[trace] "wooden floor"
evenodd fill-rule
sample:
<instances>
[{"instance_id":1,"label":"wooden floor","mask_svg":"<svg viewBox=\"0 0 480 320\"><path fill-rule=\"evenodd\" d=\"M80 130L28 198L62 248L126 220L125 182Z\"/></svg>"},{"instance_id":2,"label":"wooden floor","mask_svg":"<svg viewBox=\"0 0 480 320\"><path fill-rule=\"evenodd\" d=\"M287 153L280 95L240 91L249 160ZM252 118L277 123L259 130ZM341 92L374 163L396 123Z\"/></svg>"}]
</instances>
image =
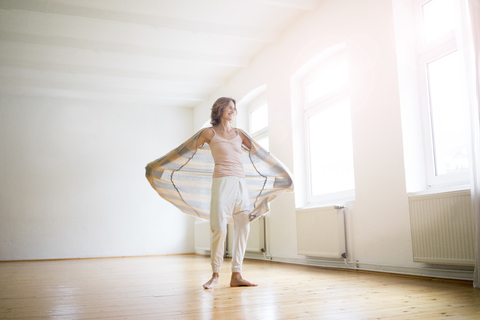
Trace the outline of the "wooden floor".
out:
<instances>
[{"instance_id":1,"label":"wooden floor","mask_svg":"<svg viewBox=\"0 0 480 320\"><path fill-rule=\"evenodd\" d=\"M252 260L245 260L243 274L245 278L260 283L259 287L229 288L229 261L224 265L220 283L214 290L204 290L201 285L210 277L209 257L195 255L173 256L26 262L0 262L0 319L212 319L445 319L480 319L480 290L475 290L470 282L450 281L329 269Z\"/></svg>"}]
</instances>

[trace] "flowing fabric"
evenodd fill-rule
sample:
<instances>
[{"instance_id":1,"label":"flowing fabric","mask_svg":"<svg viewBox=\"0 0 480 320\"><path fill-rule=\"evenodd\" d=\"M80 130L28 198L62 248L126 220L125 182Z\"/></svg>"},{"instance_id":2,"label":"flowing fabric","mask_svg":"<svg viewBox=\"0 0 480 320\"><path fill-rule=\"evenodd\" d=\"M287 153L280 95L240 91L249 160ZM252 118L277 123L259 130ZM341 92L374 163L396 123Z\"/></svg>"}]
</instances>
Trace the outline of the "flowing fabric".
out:
<instances>
[{"instance_id":1,"label":"flowing fabric","mask_svg":"<svg viewBox=\"0 0 480 320\"><path fill-rule=\"evenodd\" d=\"M212 176L214 168L214 162L210 148L206 143L197 148L195 144L203 129L202 129L178 147L159 159L149 163L146 167L146 176L152 187L157 191L160 196L174 205L184 213L208 220L210 216L210 207ZM293 192L293 179L288 169L278 160L243 131L239 129L251 142L251 150L242 145L242 162L245 172L250 204L250 222L269 212L269 203L284 191Z\"/></svg>"},{"instance_id":2,"label":"flowing fabric","mask_svg":"<svg viewBox=\"0 0 480 320\"><path fill-rule=\"evenodd\" d=\"M471 186L472 212L474 216L476 234L475 243L475 266L473 284L475 288L480 288L480 109L479 101L480 93L480 0L460 0L460 10L461 32L459 37L461 44L460 48L464 55L465 67L465 73L467 80L467 94L470 108L470 148Z\"/></svg>"}]
</instances>

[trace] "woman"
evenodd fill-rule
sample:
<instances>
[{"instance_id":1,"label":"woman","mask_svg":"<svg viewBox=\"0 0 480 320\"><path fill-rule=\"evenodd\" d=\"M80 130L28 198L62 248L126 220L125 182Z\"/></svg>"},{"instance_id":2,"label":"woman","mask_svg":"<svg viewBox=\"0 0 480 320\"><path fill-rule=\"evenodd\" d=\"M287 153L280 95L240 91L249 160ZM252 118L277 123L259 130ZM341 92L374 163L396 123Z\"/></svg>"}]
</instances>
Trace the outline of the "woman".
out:
<instances>
[{"instance_id":1,"label":"woman","mask_svg":"<svg viewBox=\"0 0 480 320\"><path fill-rule=\"evenodd\" d=\"M215 164L213 176L210 216L210 226L213 234L211 248L212 278L202 286L206 289L213 288L218 281L224 254L224 245L227 232L227 224L229 216L233 216L234 224L234 235L232 265L232 272L230 286L258 286L242 278L241 271L249 230L249 199L242 159L242 143L250 150L251 146L250 140L240 131L229 125L237 111L235 100L228 98L219 98L213 105L211 113L211 121L212 127L203 130L196 142L196 147L202 146L205 142L209 144Z\"/></svg>"},{"instance_id":2,"label":"woman","mask_svg":"<svg viewBox=\"0 0 480 320\"><path fill-rule=\"evenodd\" d=\"M241 277L241 270L249 229L249 223L265 214L269 211L269 203L284 191L293 192L293 180L288 170L283 164L240 129L231 128L230 124L236 111L235 99L228 98L219 98L212 107L211 120L212 127L201 130L178 147L162 157L148 164L146 168L146 176L151 185L161 197L173 204L184 213L210 221L213 237L211 247L212 278L202 286L206 288L212 288L217 284L221 265L223 261L227 222L234 222L234 235L231 286L257 286Z\"/></svg>"}]
</instances>

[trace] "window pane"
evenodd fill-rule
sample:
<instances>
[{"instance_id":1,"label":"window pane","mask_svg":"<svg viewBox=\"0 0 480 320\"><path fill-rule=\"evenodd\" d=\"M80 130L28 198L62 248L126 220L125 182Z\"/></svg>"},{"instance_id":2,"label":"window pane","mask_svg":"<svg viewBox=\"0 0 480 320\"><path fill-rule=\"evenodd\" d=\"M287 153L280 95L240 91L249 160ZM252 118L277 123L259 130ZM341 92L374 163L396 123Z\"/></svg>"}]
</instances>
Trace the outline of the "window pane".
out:
<instances>
[{"instance_id":1,"label":"window pane","mask_svg":"<svg viewBox=\"0 0 480 320\"><path fill-rule=\"evenodd\" d=\"M430 106L432 124L435 165L435 169L436 175L464 172L468 170L468 161L466 127L467 123L465 106L461 105L462 98L460 89L461 77L460 79L459 68L458 53L456 51L430 63L427 66L429 86Z\"/></svg>"},{"instance_id":2,"label":"window pane","mask_svg":"<svg viewBox=\"0 0 480 320\"><path fill-rule=\"evenodd\" d=\"M311 179L311 191L312 195L318 195L350 190L354 189L353 158L351 128L350 111L349 100L345 100L327 109L308 118L308 125Z\"/></svg>"},{"instance_id":3,"label":"window pane","mask_svg":"<svg viewBox=\"0 0 480 320\"><path fill-rule=\"evenodd\" d=\"M433 0L428 2L422 7L423 11L423 17L424 31L425 41L428 42L440 37L441 36L454 29L454 8L452 0Z\"/></svg>"},{"instance_id":4,"label":"window pane","mask_svg":"<svg viewBox=\"0 0 480 320\"><path fill-rule=\"evenodd\" d=\"M313 80L306 85L307 95L307 102L313 101L335 90L348 83L348 70L347 63L345 62L334 66L327 69L317 78Z\"/></svg>"},{"instance_id":5,"label":"window pane","mask_svg":"<svg viewBox=\"0 0 480 320\"><path fill-rule=\"evenodd\" d=\"M266 103L254 110L250 113L251 115L250 120L251 118L251 133L257 132L258 131L268 126L268 104Z\"/></svg>"},{"instance_id":6,"label":"window pane","mask_svg":"<svg viewBox=\"0 0 480 320\"><path fill-rule=\"evenodd\" d=\"M268 136L263 138L257 141L260 145L261 146L266 150L269 151L269 138Z\"/></svg>"}]
</instances>

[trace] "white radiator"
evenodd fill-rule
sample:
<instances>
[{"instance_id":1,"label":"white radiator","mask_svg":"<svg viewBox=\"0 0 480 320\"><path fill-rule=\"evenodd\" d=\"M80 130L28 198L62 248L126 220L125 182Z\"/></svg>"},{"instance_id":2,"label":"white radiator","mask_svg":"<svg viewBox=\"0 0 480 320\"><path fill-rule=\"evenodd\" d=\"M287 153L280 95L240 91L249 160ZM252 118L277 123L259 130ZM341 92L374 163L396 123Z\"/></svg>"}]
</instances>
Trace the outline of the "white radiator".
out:
<instances>
[{"instance_id":1,"label":"white radiator","mask_svg":"<svg viewBox=\"0 0 480 320\"><path fill-rule=\"evenodd\" d=\"M266 220L265 216L263 216L250 223L250 230L247 242L246 253L261 253L265 252L266 248L265 243L265 226ZM233 224L228 224L227 245L227 255L232 257L234 228Z\"/></svg>"},{"instance_id":2,"label":"white radiator","mask_svg":"<svg viewBox=\"0 0 480 320\"><path fill-rule=\"evenodd\" d=\"M204 251L210 251L210 246L212 234L210 229L210 225L209 221L202 220L200 219L196 219L195 224L195 231L194 229L195 234L194 239L195 237L195 253L201 254L205 254L206 252Z\"/></svg>"},{"instance_id":3,"label":"white radiator","mask_svg":"<svg viewBox=\"0 0 480 320\"><path fill-rule=\"evenodd\" d=\"M331 258L346 258L345 228L345 218L344 209L338 209L334 206L329 207L306 209L296 209L297 238L297 250L299 255L313 256Z\"/></svg>"},{"instance_id":4,"label":"white radiator","mask_svg":"<svg viewBox=\"0 0 480 320\"><path fill-rule=\"evenodd\" d=\"M461 265L474 265L475 255L474 251L475 247L475 237L474 220L471 210L470 192L468 190L437 194L414 196L409 196L409 202L414 262L420 262L436 264Z\"/></svg>"},{"instance_id":5,"label":"white radiator","mask_svg":"<svg viewBox=\"0 0 480 320\"><path fill-rule=\"evenodd\" d=\"M260 217L262 218L257 219L250 224L250 230L247 245L246 252L262 252L266 249L265 246L265 225L264 227L265 221L265 217Z\"/></svg>"}]
</instances>

